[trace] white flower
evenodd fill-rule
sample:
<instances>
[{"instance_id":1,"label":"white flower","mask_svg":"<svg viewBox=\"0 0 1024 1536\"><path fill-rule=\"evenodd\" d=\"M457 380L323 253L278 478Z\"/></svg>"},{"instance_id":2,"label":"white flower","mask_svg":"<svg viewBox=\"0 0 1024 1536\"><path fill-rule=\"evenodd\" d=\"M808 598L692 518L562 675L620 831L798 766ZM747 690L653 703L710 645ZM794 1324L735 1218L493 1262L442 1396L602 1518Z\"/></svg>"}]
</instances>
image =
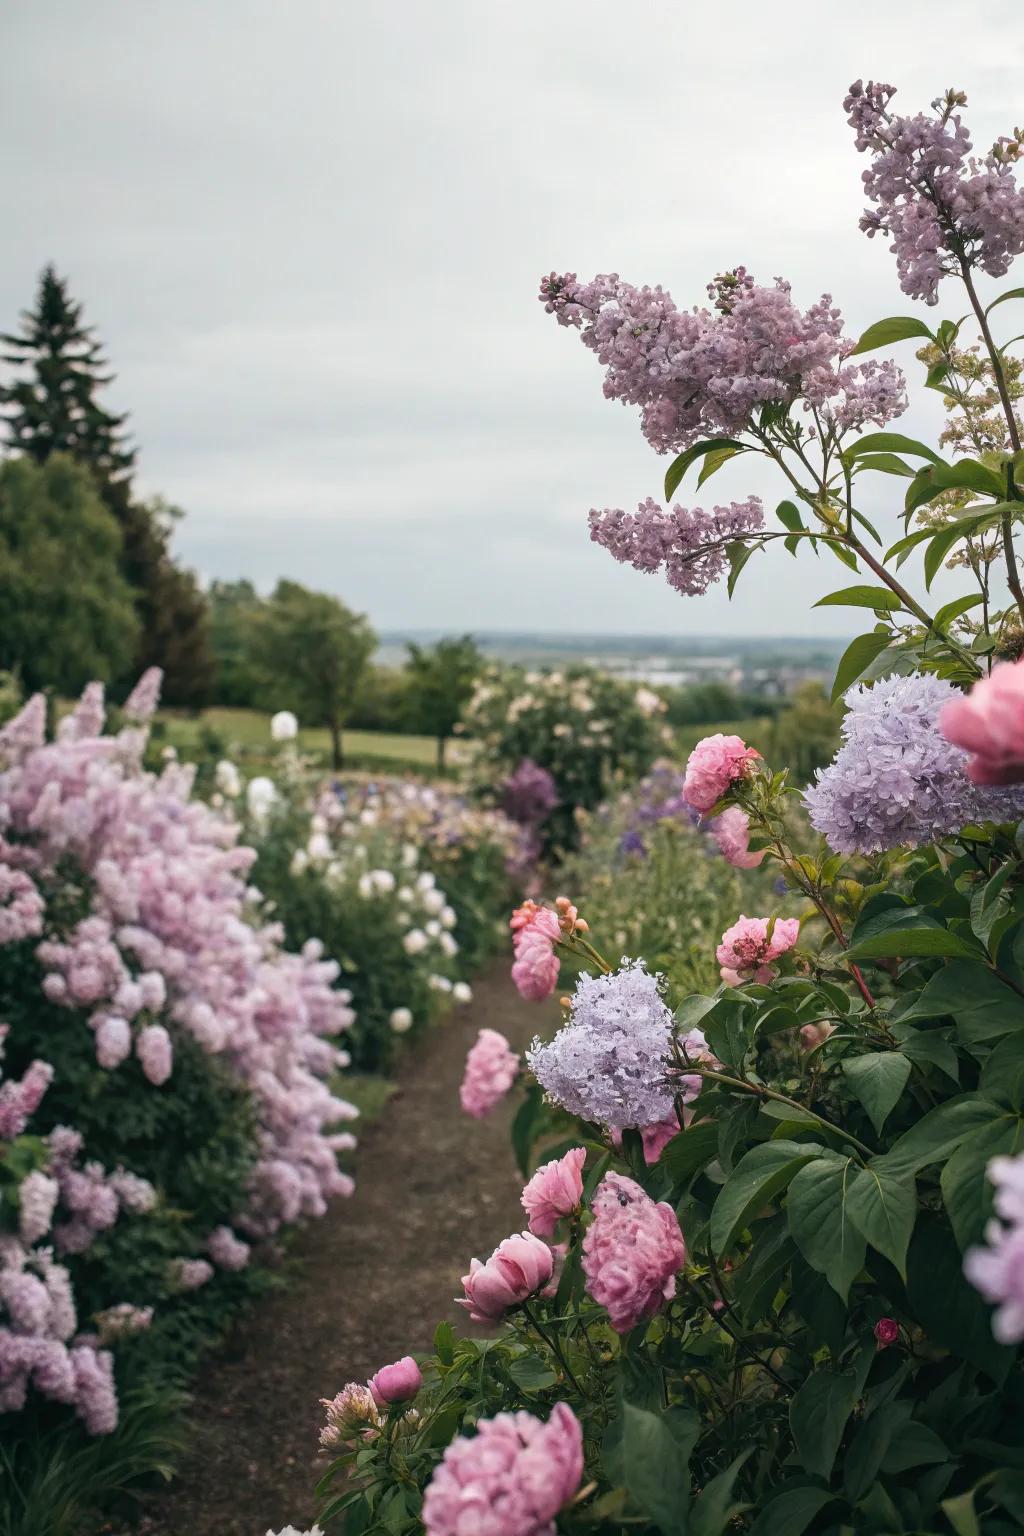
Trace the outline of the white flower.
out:
<instances>
[{"instance_id":1,"label":"white flower","mask_svg":"<svg viewBox=\"0 0 1024 1536\"><path fill-rule=\"evenodd\" d=\"M457 923L457 914L454 908L449 905L445 905L441 911L440 916L440 921L443 928L448 929L453 929Z\"/></svg>"},{"instance_id":2,"label":"white flower","mask_svg":"<svg viewBox=\"0 0 1024 1536\"><path fill-rule=\"evenodd\" d=\"M418 851L414 845L407 843L402 846L401 855L403 868L410 870L416 868L418 861Z\"/></svg>"},{"instance_id":3,"label":"white flower","mask_svg":"<svg viewBox=\"0 0 1024 1536\"><path fill-rule=\"evenodd\" d=\"M178 755L177 750L173 745L168 745L163 748L161 755L163 761L168 762L176 761Z\"/></svg>"},{"instance_id":4,"label":"white flower","mask_svg":"<svg viewBox=\"0 0 1024 1536\"><path fill-rule=\"evenodd\" d=\"M426 871L418 876L415 883L416 889L422 893L432 889L436 883L436 878L432 872Z\"/></svg>"},{"instance_id":5,"label":"white flower","mask_svg":"<svg viewBox=\"0 0 1024 1536\"><path fill-rule=\"evenodd\" d=\"M434 917L443 911L446 904L444 893L434 887L422 891L422 907Z\"/></svg>"},{"instance_id":6,"label":"white flower","mask_svg":"<svg viewBox=\"0 0 1024 1536\"><path fill-rule=\"evenodd\" d=\"M634 703L636 707L643 715L650 717L663 712L667 707L664 700L657 694L645 687L641 686L637 690L634 697Z\"/></svg>"},{"instance_id":7,"label":"white flower","mask_svg":"<svg viewBox=\"0 0 1024 1536\"><path fill-rule=\"evenodd\" d=\"M227 760L222 760L216 764L215 775L215 781L218 788L224 795L230 798L236 798L242 791L242 781L237 767L231 762Z\"/></svg>"},{"instance_id":8,"label":"white flower","mask_svg":"<svg viewBox=\"0 0 1024 1536\"><path fill-rule=\"evenodd\" d=\"M389 1018L390 1029L397 1034L403 1034L411 1028L413 1023L413 1015L410 1009L406 1007L399 1007L392 1011Z\"/></svg>"},{"instance_id":9,"label":"white flower","mask_svg":"<svg viewBox=\"0 0 1024 1536\"><path fill-rule=\"evenodd\" d=\"M453 985L449 978L444 976L435 974L428 977L428 984L432 990L442 993L453 993Z\"/></svg>"},{"instance_id":10,"label":"white flower","mask_svg":"<svg viewBox=\"0 0 1024 1536\"><path fill-rule=\"evenodd\" d=\"M292 712L284 710L275 714L270 721L270 732L272 740L279 742L294 740L298 733L298 722L296 717Z\"/></svg>"},{"instance_id":11,"label":"white flower","mask_svg":"<svg viewBox=\"0 0 1024 1536\"><path fill-rule=\"evenodd\" d=\"M552 732L554 736L559 738L567 736L571 734L571 726L564 722L560 722L554 725Z\"/></svg>"},{"instance_id":12,"label":"white flower","mask_svg":"<svg viewBox=\"0 0 1024 1536\"><path fill-rule=\"evenodd\" d=\"M449 932L441 932L439 940L440 946L444 954L449 957L454 957L459 951L459 947L457 942Z\"/></svg>"},{"instance_id":13,"label":"white flower","mask_svg":"<svg viewBox=\"0 0 1024 1536\"><path fill-rule=\"evenodd\" d=\"M317 834L321 834L326 833L329 829L329 824L327 818L321 814L315 813L311 818L310 824L311 832Z\"/></svg>"},{"instance_id":14,"label":"white flower","mask_svg":"<svg viewBox=\"0 0 1024 1536\"><path fill-rule=\"evenodd\" d=\"M375 894L375 888L371 877L369 873L364 873L359 877L357 889L361 898L366 899L371 899Z\"/></svg>"},{"instance_id":15,"label":"white flower","mask_svg":"<svg viewBox=\"0 0 1024 1536\"><path fill-rule=\"evenodd\" d=\"M360 823L365 826L375 826L378 821L378 813L373 809L367 808L360 812L359 819Z\"/></svg>"},{"instance_id":16,"label":"white flower","mask_svg":"<svg viewBox=\"0 0 1024 1536\"><path fill-rule=\"evenodd\" d=\"M309 860L309 856L305 850L301 849L296 849L290 862L290 872L293 877L301 876L308 868Z\"/></svg>"},{"instance_id":17,"label":"white flower","mask_svg":"<svg viewBox=\"0 0 1024 1536\"><path fill-rule=\"evenodd\" d=\"M270 778L258 776L249 781L246 793L248 811L256 821L264 821L277 798L276 787Z\"/></svg>"},{"instance_id":18,"label":"white flower","mask_svg":"<svg viewBox=\"0 0 1024 1536\"><path fill-rule=\"evenodd\" d=\"M314 832L310 837L307 844L307 852L310 859L322 861L329 859L331 852L331 845L330 840L324 832Z\"/></svg>"},{"instance_id":19,"label":"white flower","mask_svg":"<svg viewBox=\"0 0 1024 1536\"><path fill-rule=\"evenodd\" d=\"M424 930L431 938L438 939L442 933L441 924L435 919L429 919L424 926Z\"/></svg>"},{"instance_id":20,"label":"white flower","mask_svg":"<svg viewBox=\"0 0 1024 1536\"><path fill-rule=\"evenodd\" d=\"M401 886L397 892L397 898L399 902L405 905L411 904L415 898L415 893L409 886Z\"/></svg>"},{"instance_id":21,"label":"white flower","mask_svg":"<svg viewBox=\"0 0 1024 1536\"><path fill-rule=\"evenodd\" d=\"M336 888L341 886L344 882L346 873L344 864L338 860L332 860L325 869L324 878L327 884Z\"/></svg>"},{"instance_id":22,"label":"white flower","mask_svg":"<svg viewBox=\"0 0 1024 1536\"><path fill-rule=\"evenodd\" d=\"M379 894L390 894L395 890L396 884L395 876L390 870L382 868L371 872L370 878L374 883L376 889Z\"/></svg>"},{"instance_id":23,"label":"white flower","mask_svg":"<svg viewBox=\"0 0 1024 1536\"><path fill-rule=\"evenodd\" d=\"M468 1004L472 999L472 990L469 984L463 981L458 981L454 984L452 993L454 1001L459 1004Z\"/></svg>"},{"instance_id":24,"label":"white flower","mask_svg":"<svg viewBox=\"0 0 1024 1536\"><path fill-rule=\"evenodd\" d=\"M418 928L412 928L405 934L402 941L403 947L408 955L415 955L422 952L428 945L429 941L426 934Z\"/></svg>"},{"instance_id":25,"label":"white flower","mask_svg":"<svg viewBox=\"0 0 1024 1536\"><path fill-rule=\"evenodd\" d=\"M290 1525L276 1533L268 1529L265 1536L325 1536L318 1524L307 1531L301 1531L296 1527Z\"/></svg>"}]
</instances>

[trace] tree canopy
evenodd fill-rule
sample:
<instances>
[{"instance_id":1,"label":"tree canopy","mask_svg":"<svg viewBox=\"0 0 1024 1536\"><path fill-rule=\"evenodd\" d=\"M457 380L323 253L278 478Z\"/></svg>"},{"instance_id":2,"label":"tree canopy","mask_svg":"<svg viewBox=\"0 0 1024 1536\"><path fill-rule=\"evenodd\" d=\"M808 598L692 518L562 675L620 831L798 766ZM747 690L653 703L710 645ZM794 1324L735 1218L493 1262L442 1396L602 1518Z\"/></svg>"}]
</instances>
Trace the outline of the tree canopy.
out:
<instances>
[{"instance_id":1,"label":"tree canopy","mask_svg":"<svg viewBox=\"0 0 1024 1536\"><path fill-rule=\"evenodd\" d=\"M483 658L471 635L444 638L430 648L408 641L411 711L415 728L437 739L438 766L443 768L445 744L472 693L475 681L482 667Z\"/></svg>"}]
</instances>

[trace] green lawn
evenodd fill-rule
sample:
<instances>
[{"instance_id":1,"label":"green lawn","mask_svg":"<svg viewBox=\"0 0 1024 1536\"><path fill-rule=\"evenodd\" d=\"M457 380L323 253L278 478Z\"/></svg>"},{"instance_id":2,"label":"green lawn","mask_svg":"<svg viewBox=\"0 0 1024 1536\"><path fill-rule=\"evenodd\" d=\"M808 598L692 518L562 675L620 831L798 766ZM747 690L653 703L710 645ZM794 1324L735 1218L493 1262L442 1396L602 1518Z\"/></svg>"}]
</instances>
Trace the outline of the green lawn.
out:
<instances>
[{"instance_id":1,"label":"green lawn","mask_svg":"<svg viewBox=\"0 0 1024 1536\"><path fill-rule=\"evenodd\" d=\"M203 711L197 716L166 710L159 712L157 718L164 730L166 740L185 755L192 755L200 747L204 731L215 733L222 741L227 755L239 754L251 758L268 754L273 748L270 735L269 715L245 709L215 707ZM432 769L436 760L436 743L432 737L392 733L346 730L342 739L346 765L358 766L365 762L377 764L383 761ZM325 729L300 729L298 740L300 751L330 760L330 736Z\"/></svg>"}]
</instances>

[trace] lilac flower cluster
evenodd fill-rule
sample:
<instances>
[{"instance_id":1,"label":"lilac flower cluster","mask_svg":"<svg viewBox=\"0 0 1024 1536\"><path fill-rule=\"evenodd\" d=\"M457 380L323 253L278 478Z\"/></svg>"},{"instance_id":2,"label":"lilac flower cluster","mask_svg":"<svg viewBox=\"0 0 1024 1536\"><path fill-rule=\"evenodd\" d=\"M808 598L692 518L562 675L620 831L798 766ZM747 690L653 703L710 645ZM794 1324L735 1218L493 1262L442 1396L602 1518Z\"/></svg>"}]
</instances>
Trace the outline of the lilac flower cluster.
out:
<instances>
[{"instance_id":1,"label":"lilac flower cluster","mask_svg":"<svg viewBox=\"0 0 1024 1536\"><path fill-rule=\"evenodd\" d=\"M849 712L843 723L844 742L831 765L817 773L816 782L803 794L813 825L837 852L873 854L898 846L914 847L954 833L973 821L1019 819L1024 813L1024 788L992 789L974 786L966 775L967 753L943 738L938 726L939 711L957 693L951 684L932 676L889 677L870 686L860 685L845 695Z\"/></svg>"},{"instance_id":2,"label":"lilac flower cluster","mask_svg":"<svg viewBox=\"0 0 1024 1536\"><path fill-rule=\"evenodd\" d=\"M620 850L624 853L646 856L647 848L643 835L644 829L666 820L695 826L699 818L683 795L684 774L669 760L657 760L653 766L651 772L620 797L619 808L626 815L626 825L620 840Z\"/></svg>"},{"instance_id":3,"label":"lilac flower cluster","mask_svg":"<svg viewBox=\"0 0 1024 1536\"><path fill-rule=\"evenodd\" d=\"M527 756L504 781L500 793L501 809L510 819L523 826L534 827L542 823L558 803L558 795L553 777L547 770Z\"/></svg>"},{"instance_id":4,"label":"lilac flower cluster","mask_svg":"<svg viewBox=\"0 0 1024 1536\"><path fill-rule=\"evenodd\" d=\"M678 452L704 438L741 433L763 406L790 406L797 401L842 432L872 422L882 426L907 407L902 373L890 363L849 364L852 342L842 336L842 318L828 294L804 313L792 303L789 284L779 278L772 287L760 286L741 268L710 286L715 308L682 312L663 288L636 288L610 273L581 284L574 273L552 274L541 281L540 300L562 325L579 328L583 342L606 368L604 395L640 407L644 434L658 452Z\"/></svg>"},{"instance_id":5,"label":"lilac flower cluster","mask_svg":"<svg viewBox=\"0 0 1024 1536\"><path fill-rule=\"evenodd\" d=\"M682 595L701 595L726 572L728 561L726 546L730 541L744 539L762 530L764 524L762 503L756 496L745 501L715 508L708 514L700 508L687 509L677 504L667 513L650 497L640 504L635 514L616 509L590 510L591 539L608 550L618 562L632 564L636 570L652 573L664 567L667 582Z\"/></svg>"},{"instance_id":6,"label":"lilac flower cluster","mask_svg":"<svg viewBox=\"0 0 1024 1536\"><path fill-rule=\"evenodd\" d=\"M864 212L859 225L872 238L877 232L890 236L903 292L934 305L941 277L977 266L993 277L1004 276L1013 258L1024 250L1024 191L1017 186L1010 157L997 145L981 159L971 155L972 142L956 108L966 105L966 96L952 91L932 104L932 113L903 116L889 110L895 87L883 83L856 81L843 102L858 150L872 155L870 167L862 173L866 194L874 207Z\"/></svg>"},{"instance_id":7,"label":"lilac flower cluster","mask_svg":"<svg viewBox=\"0 0 1024 1536\"><path fill-rule=\"evenodd\" d=\"M617 972L597 977L582 975L577 983L568 1023L546 1044L536 1039L527 1053L528 1064L549 1098L571 1112L613 1130L647 1126L666 1119L673 1111L673 1095L666 1084L673 1019L661 996L658 979L647 972L641 961L625 962Z\"/></svg>"},{"instance_id":8,"label":"lilac flower cluster","mask_svg":"<svg viewBox=\"0 0 1024 1536\"><path fill-rule=\"evenodd\" d=\"M173 1080L173 1032L187 1031L212 1055L220 1055L254 1097L261 1128L261 1156L253 1174L249 1208L232 1215L250 1235L266 1234L299 1217L322 1215L330 1195L351 1192L351 1180L338 1169L329 1129L356 1112L330 1092L326 1080L348 1057L332 1042L354 1019L344 994L333 987L339 967L322 959L322 946L311 940L299 955L284 952L280 925L262 923L245 879L255 854L237 844L238 826L191 797L192 772L171 762L159 777L141 771L145 729L134 727L103 737L103 691L93 684L61 725L56 742L44 743L45 713L34 699L2 732L0 790L8 841L0 845L0 868L32 878L71 858L92 880L92 910L71 931L40 943L47 997L59 1005L87 1010L100 1064L112 1071L133 1051L154 1086ZM129 703L136 720L156 702L152 676Z\"/></svg>"}]
</instances>

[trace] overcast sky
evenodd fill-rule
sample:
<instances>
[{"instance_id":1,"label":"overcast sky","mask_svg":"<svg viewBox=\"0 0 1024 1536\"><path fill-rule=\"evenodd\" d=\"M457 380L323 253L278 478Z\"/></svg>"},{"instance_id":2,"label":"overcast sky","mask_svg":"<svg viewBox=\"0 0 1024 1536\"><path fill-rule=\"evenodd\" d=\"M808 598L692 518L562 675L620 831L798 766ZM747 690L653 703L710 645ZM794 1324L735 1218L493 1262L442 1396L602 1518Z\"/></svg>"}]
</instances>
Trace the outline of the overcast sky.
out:
<instances>
[{"instance_id":1,"label":"overcast sky","mask_svg":"<svg viewBox=\"0 0 1024 1536\"><path fill-rule=\"evenodd\" d=\"M772 553L749 567L732 606L721 588L696 601L615 563L587 540L586 510L656 496L665 465L644 443L633 411L603 400L599 364L534 299L542 271L617 271L634 283L663 283L681 306L701 301L708 277L741 261L764 280L787 275L802 306L830 290L856 332L875 317L909 311L884 244L858 234L861 168L840 108L846 85L859 74L895 81L905 110L921 108L951 83L968 90L974 140L982 147L1024 118L1024 21L1019 0L856 0L731 0L631 0L405 0L0 0L0 207L0 328L9 329L47 259L70 277L119 374L109 404L132 412L142 485L186 509L176 548L205 577L247 576L266 588L281 574L339 594L383 627L571 629L692 633L845 633L842 615L808 617L809 604L844 573ZM740 460L700 493L704 503L758 492L771 507L783 492L770 470ZM904 424L926 428L931 405ZM950 287L943 309L962 312Z\"/></svg>"}]
</instances>

